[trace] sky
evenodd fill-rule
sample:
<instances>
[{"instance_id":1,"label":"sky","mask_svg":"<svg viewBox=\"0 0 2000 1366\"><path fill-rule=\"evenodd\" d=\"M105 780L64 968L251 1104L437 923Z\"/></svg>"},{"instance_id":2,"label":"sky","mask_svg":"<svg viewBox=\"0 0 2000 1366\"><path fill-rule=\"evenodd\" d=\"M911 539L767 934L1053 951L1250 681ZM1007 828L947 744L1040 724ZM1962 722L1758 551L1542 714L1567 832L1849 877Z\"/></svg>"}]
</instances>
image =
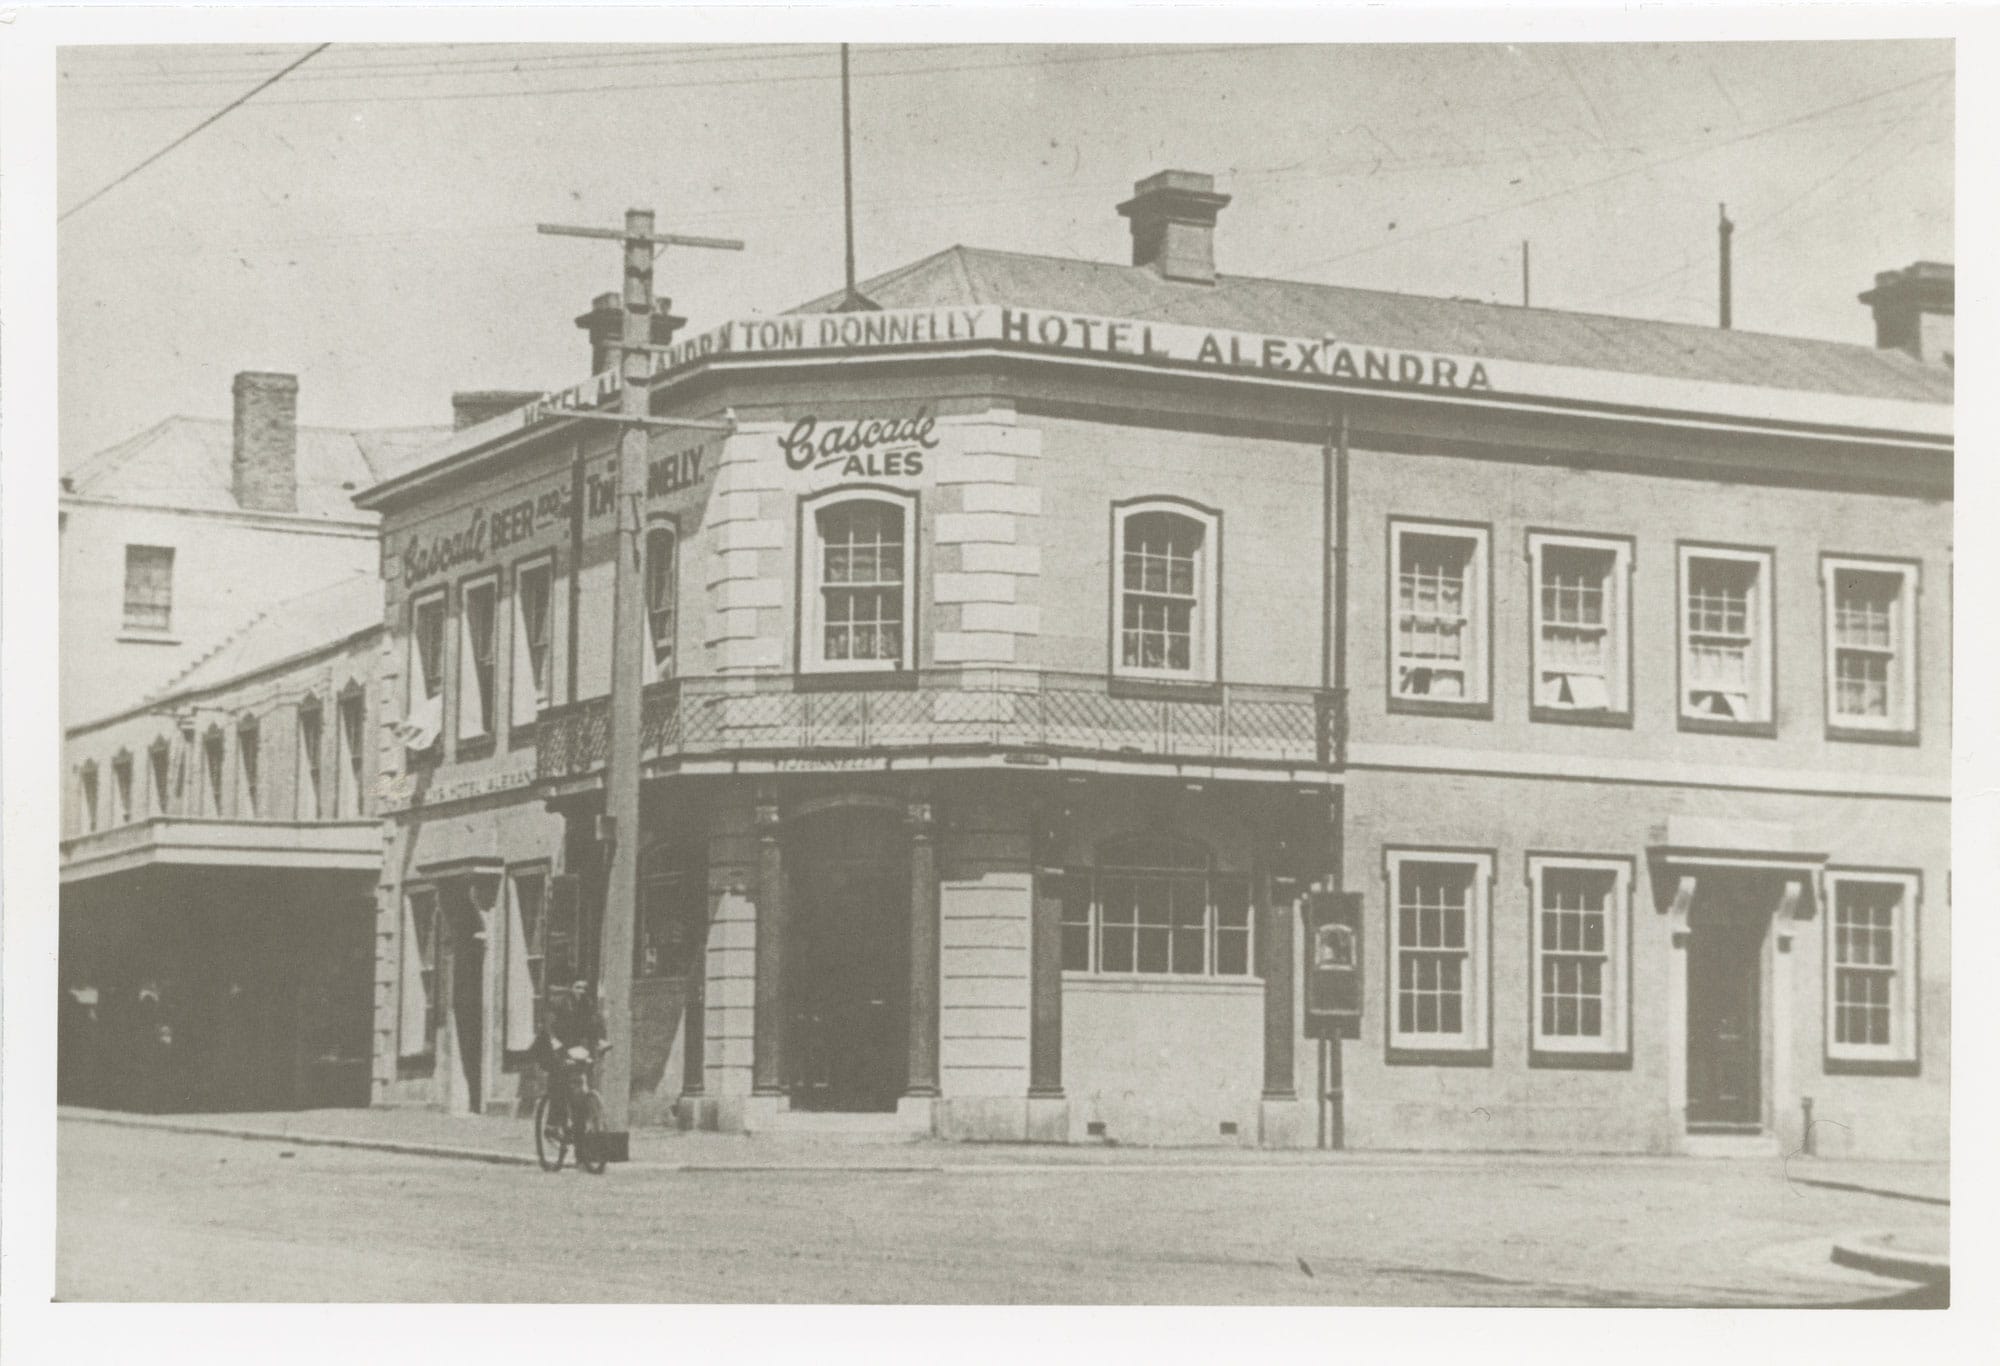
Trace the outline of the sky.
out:
<instances>
[{"instance_id":1,"label":"sky","mask_svg":"<svg viewBox=\"0 0 2000 1366\"><path fill-rule=\"evenodd\" d=\"M1718 203L1734 222L1736 327L1870 344L1873 323L1855 297L1879 270L1953 257L1954 49L1945 41L1822 43L1076 46L857 45L852 52L857 261L863 278L956 244L1127 261L1130 232L1115 210L1137 179L1167 167L1209 172L1233 199L1217 227L1218 269L1242 274L1519 303L1521 242L1531 243L1534 306L1713 324ZM454 389L556 389L586 377L588 348L571 320L620 278L612 244L537 236L538 221L617 227L627 207L653 207L662 229L744 238L742 254L669 249L658 282L694 327L787 308L839 286L843 267L838 52L832 45L335 45L96 200L80 201L292 61L312 45L71 47L58 54L59 445L66 464L177 413L227 416L232 375L247 368L297 373L302 423L362 427L448 423Z\"/></svg>"}]
</instances>

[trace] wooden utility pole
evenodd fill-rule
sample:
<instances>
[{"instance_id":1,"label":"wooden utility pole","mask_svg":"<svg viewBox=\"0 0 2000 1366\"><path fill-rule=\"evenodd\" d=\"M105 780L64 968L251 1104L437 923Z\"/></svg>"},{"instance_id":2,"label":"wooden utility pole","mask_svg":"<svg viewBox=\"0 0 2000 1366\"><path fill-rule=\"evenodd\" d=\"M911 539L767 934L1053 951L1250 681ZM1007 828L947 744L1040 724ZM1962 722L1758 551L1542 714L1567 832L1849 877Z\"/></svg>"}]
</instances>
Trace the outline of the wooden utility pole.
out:
<instances>
[{"instance_id":1,"label":"wooden utility pole","mask_svg":"<svg viewBox=\"0 0 2000 1366\"><path fill-rule=\"evenodd\" d=\"M1732 327L1732 238L1734 227L1726 212L1726 204L1719 204L1718 234L1719 238L1719 327L1726 330Z\"/></svg>"},{"instance_id":2,"label":"wooden utility pole","mask_svg":"<svg viewBox=\"0 0 2000 1366\"><path fill-rule=\"evenodd\" d=\"M657 418L649 412L655 251L669 244L741 251L741 241L655 233L653 211L630 209L623 231L547 224L537 226L545 234L621 241L624 250L623 321L620 353L620 406L617 415L579 408L564 415L615 421L621 425L617 462L616 548L613 587L609 741L605 767L606 820L602 836L609 853L600 926L597 989L611 1047L601 1062L597 1086L604 1103L604 1154L612 1161L628 1160L632 1046L632 985L640 830L640 783L644 629L643 520L649 428L684 427L729 431L731 423Z\"/></svg>"},{"instance_id":3,"label":"wooden utility pole","mask_svg":"<svg viewBox=\"0 0 2000 1366\"><path fill-rule=\"evenodd\" d=\"M1523 308L1531 306L1530 278L1530 245L1528 240L1524 239L1521 245L1522 283L1522 304Z\"/></svg>"}]
</instances>

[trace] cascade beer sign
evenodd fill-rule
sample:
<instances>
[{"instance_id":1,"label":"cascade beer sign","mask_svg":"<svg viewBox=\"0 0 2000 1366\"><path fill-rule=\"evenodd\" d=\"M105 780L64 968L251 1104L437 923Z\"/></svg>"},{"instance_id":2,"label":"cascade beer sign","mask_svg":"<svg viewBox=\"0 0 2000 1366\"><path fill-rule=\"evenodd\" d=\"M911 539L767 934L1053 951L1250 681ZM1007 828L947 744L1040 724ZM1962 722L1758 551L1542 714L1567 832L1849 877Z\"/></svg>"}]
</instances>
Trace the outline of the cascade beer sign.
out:
<instances>
[{"instance_id":1,"label":"cascade beer sign","mask_svg":"<svg viewBox=\"0 0 2000 1366\"><path fill-rule=\"evenodd\" d=\"M1448 392L1487 393L1496 387L1485 360L1353 343L1333 338L1295 338L997 305L798 316L734 321L668 348L658 359L661 374L720 355L919 348L987 342L1007 347L1335 382Z\"/></svg>"},{"instance_id":2,"label":"cascade beer sign","mask_svg":"<svg viewBox=\"0 0 2000 1366\"><path fill-rule=\"evenodd\" d=\"M924 473L926 453L937 447L936 420L927 407L905 418L867 418L849 421L824 421L816 416L801 417L777 440L787 466L793 470L832 475L839 480L914 477Z\"/></svg>"}]
</instances>

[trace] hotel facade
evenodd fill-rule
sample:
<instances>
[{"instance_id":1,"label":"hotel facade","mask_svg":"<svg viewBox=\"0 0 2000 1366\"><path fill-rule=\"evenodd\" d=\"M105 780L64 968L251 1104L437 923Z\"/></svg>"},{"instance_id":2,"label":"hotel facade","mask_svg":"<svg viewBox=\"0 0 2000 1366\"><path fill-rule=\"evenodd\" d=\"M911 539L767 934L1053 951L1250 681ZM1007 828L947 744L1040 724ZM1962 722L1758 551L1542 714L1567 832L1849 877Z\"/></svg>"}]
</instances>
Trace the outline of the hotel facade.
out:
<instances>
[{"instance_id":1,"label":"hotel facade","mask_svg":"<svg viewBox=\"0 0 2000 1366\"><path fill-rule=\"evenodd\" d=\"M655 414L730 425L653 434L644 499L617 506L614 425L566 414L616 402L607 383L477 423L356 500L382 517L384 602L378 795L387 840L375 912L372 1102L515 1114L534 1097L530 1046L552 986L595 975L608 836L637 840L640 881L633 987L633 1121L765 1133L851 1126L964 1139L1309 1146L1322 1140L1319 1057L1305 1020L1320 961L1304 912L1335 897L1357 910L1358 1013L1340 1050L1345 1145L1358 1148L1943 1155L1948 1121L1952 371L1935 350L1952 308L1948 266L1887 273L1870 296L1884 344L1870 347L1222 275L1213 266L1219 196L1206 177L1168 171L1136 187L1130 266L955 248L860 285L869 309L832 298L676 341L650 384ZM614 533L622 516L640 527L647 671L640 754L607 756ZM615 833L603 818L605 760L643 766L642 828ZM613 314L586 314L602 373Z\"/></svg>"}]
</instances>

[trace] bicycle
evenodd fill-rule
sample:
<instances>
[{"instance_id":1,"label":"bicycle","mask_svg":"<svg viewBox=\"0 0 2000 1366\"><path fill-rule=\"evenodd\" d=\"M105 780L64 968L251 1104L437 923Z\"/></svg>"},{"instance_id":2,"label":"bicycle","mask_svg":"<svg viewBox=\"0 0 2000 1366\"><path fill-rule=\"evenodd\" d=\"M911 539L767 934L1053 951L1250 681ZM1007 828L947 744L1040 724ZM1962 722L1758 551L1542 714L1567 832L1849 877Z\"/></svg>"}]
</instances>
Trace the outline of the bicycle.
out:
<instances>
[{"instance_id":1,"label":"bicycle","mask_svg":"<svg viewBox=\"0 0 2000 1366\"><path fill-rule=\"evenodd\" d=\"M567 1048L551 1081L551 1091L537 1101L533 1117L538 1164L545 1172L558 1173L573 1150L579 1169L591 1174L603 1174L609 1162L598 1139L604 1130L602 1100L591 1082L595 1064L605 1049L595 1053L584 1044ZM556 1086L565 1099L563 1123L559 1129L549 1123L549 1113Z\"/></svg>"}]
</instances>

